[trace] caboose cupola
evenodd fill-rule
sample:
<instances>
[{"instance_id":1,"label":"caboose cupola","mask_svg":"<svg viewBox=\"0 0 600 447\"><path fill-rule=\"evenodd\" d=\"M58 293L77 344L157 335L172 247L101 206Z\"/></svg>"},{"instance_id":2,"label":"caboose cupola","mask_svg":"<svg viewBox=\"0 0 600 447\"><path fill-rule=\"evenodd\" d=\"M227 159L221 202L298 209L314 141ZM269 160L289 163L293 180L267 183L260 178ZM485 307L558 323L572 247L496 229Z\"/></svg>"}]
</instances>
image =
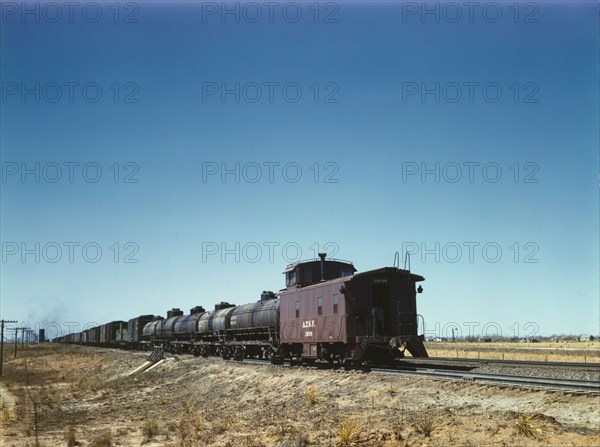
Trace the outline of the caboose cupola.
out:
<instances>
[{"instance_id":1,"label":"caboose cupola","mask_svg":"<svg viewBox=\"0 0 600 447\"><path fill-rule=\"evenodd\" d=\"M335 259L326 259L326 253L319 253L320 259L305 260L288 265L284 272L286 279L286 289L303 287L320 282L353 275L356 270L351 262Z\"/></svg>"}]
</instances>

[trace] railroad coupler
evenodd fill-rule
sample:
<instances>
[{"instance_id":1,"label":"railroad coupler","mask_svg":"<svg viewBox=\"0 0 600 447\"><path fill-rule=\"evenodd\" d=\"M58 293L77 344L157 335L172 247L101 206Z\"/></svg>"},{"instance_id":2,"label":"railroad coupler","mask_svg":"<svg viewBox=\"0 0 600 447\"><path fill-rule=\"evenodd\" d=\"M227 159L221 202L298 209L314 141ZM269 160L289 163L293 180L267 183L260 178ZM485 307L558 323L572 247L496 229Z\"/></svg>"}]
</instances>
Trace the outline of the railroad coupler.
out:
<instances>
[{"instance_id":1,"label":"railroad coupler","mask_svg":"<svg viewBox=\"0 0 600 447\"><path fill-rule=\"evenodd\" d=\"M405 354L406 346L406 342L397 337L393 337L389 340L388 344L394 358L397 359L404 358Z\"/></svg>"}]
</instances>

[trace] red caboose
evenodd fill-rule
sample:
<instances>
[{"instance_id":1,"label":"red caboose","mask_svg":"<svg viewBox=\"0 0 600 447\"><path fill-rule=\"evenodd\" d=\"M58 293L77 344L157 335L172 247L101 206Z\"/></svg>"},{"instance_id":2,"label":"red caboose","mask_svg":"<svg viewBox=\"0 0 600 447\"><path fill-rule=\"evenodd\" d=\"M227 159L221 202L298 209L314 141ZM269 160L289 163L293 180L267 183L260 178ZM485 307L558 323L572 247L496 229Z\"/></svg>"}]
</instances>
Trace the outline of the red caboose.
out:
<instances>
[{"instance_id":1,"label":"red caboose","mask_svg":"<svg viewBox=\"0 0 600 447\"><path fill-rule=\"evenodd\" d=\"M403 357L405 348L415 357L427 357L422 335L418 335L415 284L425 279L408 271L393 267L386 267L359 273L350 262L335 260L326 260L324 254L320 254L321 259L289 265L285 272L287 288L280 293L281 357L308 360L324 359L330 361L359 364L364 361L387 362Z\"/></svg>"}]
</instances>

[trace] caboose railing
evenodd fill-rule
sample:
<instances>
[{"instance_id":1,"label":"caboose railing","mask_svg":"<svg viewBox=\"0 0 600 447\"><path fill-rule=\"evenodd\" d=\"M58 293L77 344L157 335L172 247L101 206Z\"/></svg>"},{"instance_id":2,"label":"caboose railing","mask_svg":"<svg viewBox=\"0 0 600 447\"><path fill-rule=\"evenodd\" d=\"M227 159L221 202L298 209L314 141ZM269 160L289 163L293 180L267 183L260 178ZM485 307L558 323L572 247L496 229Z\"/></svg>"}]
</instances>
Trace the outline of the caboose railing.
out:
<instances>
[{"instance_id":1,"label":"caboose railing","mask_svg":"<svg viewBox=\"0 0 600 447\"><path fill-rule=\"evenodd\" d=\"M417 314L417 335L424 335L425 333L425 322L424 318L421 314ZM422 330L422 331L420 330L421 328Z\"/></svg>"}]
</instances>

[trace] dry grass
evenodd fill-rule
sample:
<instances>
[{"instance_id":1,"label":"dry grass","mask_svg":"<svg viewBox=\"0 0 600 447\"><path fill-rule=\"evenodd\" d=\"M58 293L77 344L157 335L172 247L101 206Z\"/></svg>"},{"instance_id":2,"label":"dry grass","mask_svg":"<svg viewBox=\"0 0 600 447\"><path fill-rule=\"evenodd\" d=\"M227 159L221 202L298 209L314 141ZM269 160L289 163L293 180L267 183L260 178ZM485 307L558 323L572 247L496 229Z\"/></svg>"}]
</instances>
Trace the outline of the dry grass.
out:
<instances>
[{"instance_id":1,"label":"dry grass","mask_svg":"<svg viewBox=\"0 0 600 447\"><path fill-rule=\"evenodd\" d=\"M600 342L558 342L523 343L495 342L488 343L474 342L426 342L426 347L430 356L443 357L478 358L483 358L513 360L560 361L595 363L600 362Z\"/></svg>"},{"instance_id":2,"label":"dry grass","mask_svg":"<svg viewBox=\"0 0 600 447\"><path fill-rule=\"evenodd\" d=\"M2 409L2 411L0 417L0 423L3 423L8 421L12 419L12 415L11 412L8 407L4 406Z\"/></svg>"},{"instance_id":3,"label":"dry grass","mask_svg":"<svg viewBox=\"0 0 600 447\"><path fill-rule=\"evenodd\" d=\"M346 418L341 424L339 428L339 436L340 440L338 445L342 447L352 446L359 442L362 430L362 426L355 420L348 418Z\"/></svg>"},{"instance_id":4,"label":"dry grass","mask_svg":"<svg viewBox=\"0 0 600 447\"><path fill-rule=\"evenodd\" d=\"M297 434L297 435L289 439L287 439L281 442L278 446L279 447L305 447L309 445L309 441L307 437L306 436L301 434Z\"/></svg>"},{"instance_id":5,"label":"dry grass","mask_svg":"<svg viewBox=\"0 0 600 447\"><path fill-rule=\"evenodd\" d=\"M14 419L14 415L13 413L14 407L10 398L6 396L0 391L0 409L1 407L0 416L0 425L4 425L5 423Z\"/></svg>"},{"instance_id":6,"label":"dry grass","mask_svg":"<svg viewBox=\"0 0 600 447\"><path fill-rule=\"evenodd\" d=\"M414 427L417 433L422 434L427 437L429 437L438 424L436 423L438 422L436 418L426 415L417 418L414 422Z\"/></svg>"},{"instance_id":7,"label":"dry grass","mask_svg":"<svg viewBox=\"0 0 600 447\"><path fill-rule=\"evenodd\" d=\"M66 433L65 438L67 442L67 447L74 447L78 445L80 445L79 444L76 438L76 431L74 426L73 425L69 425L69 426Z\"/></svg>"},{"instance_id":8,"label":"dry grass","mask_svg":"<svg viewBox=\"0 0 600 447\"><path fill-rule=\"evenodd\" d=\"M264 419L267 421L273 432L279 439L287 439L294 431L295 427L294 420L294 416L290 409L278 407L267 410L267 417Z\"/></svg>"},{"instance_id":9,"label":"dry grass","mask_svg":"<svg viewBox=\"0 0 600 447\"><path fill-rule=\"evenodd\" d=\"M150 421L146 421L142 427L142 434L143 434L145 438L145 442L149 441L157 435L159 434L159 426L157 421L155 420L148 420Z\"/></svg>"},{"instance_id":10,"label":"dry grass","mask_svg":"<svg viewBox=\"0 0 600 447\"><path fill-rule=\"evenodd\" d=\"M305 400L307 405L309 406L313 406L319 402L320 398L318 392L314 386L308 386L305 391Z\"/></svg>"},{"instance_id":11,"label":"dry grass","mask_svg":"<svg viewBox=\"0 0 600 447\"><path fill-rule=\"evenodd\" d=\"M74 356L48 355L28 364L32 391L61 404L54 409L44 402L40 422L40 446L69 446L68 426L73 424L78 447L107 446L111 443L93 439L104 428L112 428L112 444L118 447L151 446L170 447L202 446L257 447L370 446L374 447L506 445L541 443L546 439L556 445L600 446L600 436L592 426L598 415L597 398L522 391L462 383L430 381L333 371L287 370L181 356L179 362L167 361L155 371L132 378L122 378L146 359L138 354L77 348L72 350ZM33 441L32 416L20 421L17 405L13 421L0 428L0 446L25 447ZM25 358L10 359L6 375L9 379L6 399L18 404L24 379ZM100 358L111 368L101 373L88 372L79 364L88 358L93 365ZM534 411L544 409L540 420L524 418L518 433L516 425L521 413ZM564 420L588 430L590 434L575 432L562 426ZM543 435L539 438L525 436L537 436L535 421L543 424ZM78 382L85 383L86 390L73 389ZM101 385L97 391L92 391L93 380ZM87 375L93 379L82 380Z\"/></svg>"},{"instance_id":12,"label":"dry grass","mask_svg":"<svg viewBox=\"0 0 600 447\"><path fill-rule=\"evenodd\" d=\"M516 422L518 433L527 437L540 437L543 433L543 416L539 414L531 413L523 413L518 415L518 419Z\"/></svg>"},{"instance_id":13,"label":"dry grass","mask_svg":"<svg viewBox=\"0 0 600 447\"><path fill-rule=\"evenodd\" d=\"M391 429L391 436L397 443L395 447L408 447L409 443L407 439L403 436L403 431L406 431L406 426L404 416L399 419L393 421Z\"/></svg>"},{"instance_id":14,"label":"dry grass","mask_svg":"<svg viewBox=\"0 0 600 447\"><path fill-rule=\"evenodd\" d=\"M107 429L98 434L92 441L90 444L90 447L112 447L112 433L110 429Z\"/></svg>"},{"instance_id":15,"label":"dry grass","mask_svg":"<svg viewBox=\"0 0 600 447\"><path fill-rule=\"evenodd\" d=\"M179 446L182 447L194 447L197 445L201 444L201 440L203 432L203 420L200 414L194 410L192 404L186 401L183 406L183 410L179 421L178 428L180 441Z\"/></svg>"}]
</instances>

